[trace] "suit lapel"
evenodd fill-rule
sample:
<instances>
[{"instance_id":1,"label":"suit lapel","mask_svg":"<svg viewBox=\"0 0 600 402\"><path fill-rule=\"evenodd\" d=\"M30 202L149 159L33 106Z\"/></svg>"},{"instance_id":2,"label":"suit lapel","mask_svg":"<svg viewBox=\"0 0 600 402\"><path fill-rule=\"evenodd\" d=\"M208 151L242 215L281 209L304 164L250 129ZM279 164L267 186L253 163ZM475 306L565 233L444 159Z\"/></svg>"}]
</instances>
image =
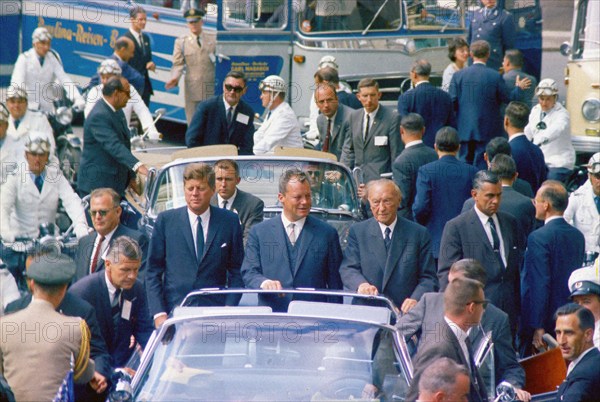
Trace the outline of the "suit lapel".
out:
<instances>
[{"instance_id":1,"label":"suit lapel","mask_svg":"<svg viewBox=\"0 0 600 402\"><path fill-rule=\"evenodd\" d=\"M300 266L302 261L310 247L312 243L314 235L312 228L312 219L308 216L302 229L300 236L300 240L297 244L298 248L297 253L295 265L293 268L293 273L295 277L297 271Z\"/></svg>"},{"instance_id":2,"label":"suit lapel","mask_svg":"<svg viewBox=\"0 0 600 402\"><path fill-rule=\"evenodd\" d=\"M116 332L112 318L110 298L106 282L104 278L105 273L97 274L95 279L98 283L99 295L100 301L99 306L94 306L102 310L98 316L104 317L106 326L108 330L110 336L106 341L114 344Z\"/></svg>"},{"instance_id":3,"label":"suit lapel","mask_svg":"<svg viewBox=\"0 0 600 402\"><path fill-rule=\"evenodd\" d=\"M492 246L478 216L475 211L473 207L469 212L470 216L469 217L469 222L473 228L473 232L474 238L478 239L482 239L483 243L489 253L494 253Z\"/></svg>"},{"instance_id":4,"label":"suit lapel","mask_svg":"<svg viewBox=\"0 0 600 402\"><path fill-rule=\"evenodd\" d=\"M373 118L371 122L371 125L369 129L368 135L365 139L363 145L366 147L370 140L372 138L375 136L375 132L378 131L380 120L381 122L382 107L384 106L380 106L379 109L376 114ZM364 119L366 119L366 117L363 112L363 122L364 124Z\"/></svg>"},{"instance_id":5,"label":"suit lapel","mask_svg":"<svg viewBox=\"0 0 600 402\"><path fill-rule=\"evenodd\" d=\"M406 236L401 232L400 223L400 219L398 219L392 236L392 240L391 249L386 262L385 267L383 280L382 285L382 289L386 289L385 288L393 272L396 268L401 269L401 266L399 266L399 262L400 258L403 254L406 247L408 243L407 239L403 238Z\"/></svg>"},{"instance_id":6,"label":"suit lapel","mask_svg":"<svg viewBox=\"0 0 600 402\"><path fill-rule=\"evenodd\" d=\"M195 256L198 264L199 260L196 255L196 249L193 238L192 229L189 220L188 216L187 207L182 207L181 210L179 219L180 219L181 228L183 228L183 232L184 238L187 244L190 251L191 255Z\"/></svg>"},{"instance_id":7,"label":"suit lapel","mask_svg":"<svg viewBox=\"0 0 600 402\"><path fill-rule=\"evenodd\" d=\"M211 206L210 209L211 216L210 218L207 236L207 238L205 241L203 253L202 258L200 258L200 263L203 260L215 237L221 226L216 224L216 220L221 211L217 207Z\"/></svg>"},{"instance_id":8,"label":"suit lapel","mask_svg":"<svg viewBox=\"0 0 600 402\"><path fill-rule=\"evenodd\" d=\"M382 274L385 272L385 269L387 257L387 253L385 249L385 245L383 240L383 236L378 223L375 219L374 218L369 226L368 232L370 238L369 245L370 249L371 247L372 253L376 258L376 262Z\"/></svg>"}]
</instances>

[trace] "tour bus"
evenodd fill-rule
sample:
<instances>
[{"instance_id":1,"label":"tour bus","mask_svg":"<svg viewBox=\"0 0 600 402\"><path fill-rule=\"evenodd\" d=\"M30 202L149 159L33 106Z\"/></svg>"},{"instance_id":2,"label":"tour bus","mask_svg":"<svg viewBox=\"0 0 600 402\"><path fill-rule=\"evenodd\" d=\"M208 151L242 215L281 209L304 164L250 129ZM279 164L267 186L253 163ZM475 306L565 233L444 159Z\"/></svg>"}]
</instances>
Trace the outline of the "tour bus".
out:
<instances>
[{"instance_id":1,"label":"tour bus","mask_svg":"<svg viewBox=\"0 0 600 402\"><path fill-rule=\"evenodd\" d=\"M577 152L585 154L582 160L587 161L587 155L600 151L600 3L596 0L575 0L575 5L571 39L571 43L562 44L561 52L569 58L565 72L565 84L567 89L566 106L570 114L572 141Z\"/></svg>"},{"instance_id":2,"label":"tour bus","mask_svg":"<svg viewBox=\"0 0 600 402\"><path fill-rule=\"evenodd\" d=\"M150 75L154 91L150 109L166 108L168 120L184 122L183 79L178 87L168 91L163 87L170 77L174 40L188 31L181 11L191 3L199 3L207 9L203 29L216 37L217 45L214 57L215 69L214 85L207 89L207 95L222 93L222 81L229 70L243 71L248 78L248 91L244 98L259 113L263 112L259 96L258 83L270 74L280 75L289 83L288 100L301 120L307 118L314 85L314 74L321 58L326 55L334 56L339 67L340 78L354 90L362 77L373 77L380 82L384 104L394 105L401 91L411 86L408 78L411 65L416 59L425 58L432 63L432 82L440 83L443 70L450 62L447 55L447 39L466 34L471 13L480 5L478 0L149 0L137 2L110 0L51 1L3 0L0 4L4 40L0 42L0 80L6 85L17 53L31 48L31 32L39 26L47 27L53 35L52 47L61 55L66 72L83 88L101 61L112 53L115 40L129 28L129 10L137 4L144 7L149 18L145 31L150 37L153 57L157 67ZM513 13L517 28L517 43L526 56L526 67L530 73L539 76L541 61L541 12L538 0L499 0L498 4ZM15 32L21 33L17 39Z\"/></svg>"}]
</instances>

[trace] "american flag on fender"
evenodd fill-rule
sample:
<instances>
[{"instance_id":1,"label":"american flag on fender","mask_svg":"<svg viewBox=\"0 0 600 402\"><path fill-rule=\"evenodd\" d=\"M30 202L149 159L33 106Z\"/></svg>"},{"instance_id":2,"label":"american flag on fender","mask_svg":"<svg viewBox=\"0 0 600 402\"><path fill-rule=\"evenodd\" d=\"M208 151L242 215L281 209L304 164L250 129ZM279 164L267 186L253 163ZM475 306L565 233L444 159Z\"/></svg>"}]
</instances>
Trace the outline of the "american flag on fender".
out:
<instances>
[{"instance_id":1,"label":"american flag on fender","mask_svg":"<svg viewBox=\"0 0 600 402\"><path fill-rule=\"evenodd\" d=\"M74 391L74 369L73 371L74 363L74 358L72 353L71 358L70 369L63 380L61 385L52 402L75 402Z\"/></svg>"}]
</instances>

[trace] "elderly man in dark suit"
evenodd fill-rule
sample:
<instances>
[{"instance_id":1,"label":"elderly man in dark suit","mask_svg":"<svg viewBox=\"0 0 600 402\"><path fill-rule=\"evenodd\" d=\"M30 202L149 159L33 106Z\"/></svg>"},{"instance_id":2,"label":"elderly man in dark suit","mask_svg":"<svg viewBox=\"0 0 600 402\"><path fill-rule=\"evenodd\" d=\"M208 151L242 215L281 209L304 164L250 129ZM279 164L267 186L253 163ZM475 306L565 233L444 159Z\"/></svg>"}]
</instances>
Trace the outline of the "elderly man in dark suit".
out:
<instances>
[{"instance_id":1,"label":"elderly man in dark suit","mask_svg":"<svg viewBox=\"0 0 600 402\"><path fill-rule=\"evenodd\" d=\"M340 272L344 286L352 291L373 295L382 294L389 298L405 313L413 307L424 293L438 290L438 285L430 245L431 241L426 229L415 223L397 216L398 207L401 201L401 192L394 182L386 179L371 182L367 187L368 198L374 218L351 226Z\"/></svg>"},{"instance_id":2,"label":"elderly man in dark suit","mask_svg":"<svg viewBox=\"0 0 600 402\"><path fill-rule=\"evenodd\" d=\"M483 154L487 143L493 138L503 135L502 119L500 112L502 104L519 98L522 89L528 88L528 79L517 79L514 90L510 94L502 77L499 73L485 66L490 56L490 46L488 42L480 40L471 43L470 50L471 56L474 60L474 64L457 72L452 77L449 92L457 112L457 127L461 137L461 146L460 159L476 166L480 169L485 169Z\"/></svg>"},{"instance_id":3,"label":"elderly man in dark suit","mask_svg":"<svg viewBox=\"0 0 600 402\"><path fill-rule=\"evenodd\" d=\"M93 191L90 196L90 213L95 232L83 237L79 242L75 257L75 262L77 268L74 281L79 280L85 276L104 269L104 257L110 245L120 236L128 236L137 242L142 252L142 262L139 270L138 277L142 283L147 258L148 240L146 235L138 231L128 228L120 223L122 209L120 205L120 196L111 188L100 188Z\"/></svg>"},{"instance_id":4,"label":"elderly man in dark suit","mask_svg":"<svg viewBox=\"0 0 600 402\"><path fill-rule=\"evenodd\" d=\"M310 215L312 201L310 182L305 172L291 168L280 177L278 198L283 208L282 214L259 224L251 229L246 249L246 253L242 267L242 275L247 288L276 290L303 287L322 289L342 289L342 283L338 272L342 257L341 249L337 232L333 227ZM285 311L291 298L263 297L262 301L277 311ZM298 295L294 299L301 299Z\"/></svg>"},{"instance_id":5,"label":"elderly man in dark suit","mask_svg":"<svg viewBox=\"0 0 600 402\"><path fill-rule=\"evenodd\" d=\"M148 71L155 72L156 66L152 59L152 53L151 44L148 35L142 32L146 25L147 19L146 11L142 7L134 6L130 11L130 20L131 24L130 29L123 35L133 41L135 48L133 57L129 60L129 64L144 77L144 93L139 93L147 107L149 105L150 97L153 93L152 86Z\"/></svg>"},{"instance_id":6,"label":"elderly man in dark suit","mask_svg":"<svg viewBox=\"0 0 600 402\"><path fill-rule=\"evenodd\" d=\"M400 132L401 138L405 146L403 151L395 160L393 164L393 179L400 189L402 197L398 213L402 217L413 221L412 207L416 193L416 187L417 173L420 167L428 163L436 161L438 158L436 151L423 143L422 139L425 128L423 117L416 113L410 113L402 118L400 125Z\"/></svg>"},{"instance_id":7,"label":"elderly man in dark suit","mask_svg":"<svg viewBox=\"0 0 600 402\"><path fill-rule=\"evenodd\" d=\"M600 352L594 346L592 340L594 332L594 318L592 313L584 307L574 304L567 304L557 310L555 316L555 328L556 338L564 359L569 361L569 365L566 378L558 388L556 401L573 401L588 402L597 401L600 381Z\"/></svg>"},{"instance_id":8,"label":"elderly man in dark suit","mask_svg":"<svg viewBox=\"0 0 600 402\"><path fill-rule=\"evenodd\" d=\"M528 400L529 394L521 389L525 384L525 373L516 358L516 352L513 346L507 314L492 304L488 304L481 320L481 330L475 328L469 332L470 341L476 350L487 334L491 336L491 340L494 344L495 374L496 385L505 380L516 388L520 401ZM429 336L443 325L444 319L444 293L426 293L412 310L402 316L396 325L407 341L414 336L421 337ZM485 285L487 279L485 269L478 261L470 259L465 259L454 262L449 273L449 282L458 277L473 279Z\"/></svg>"},{"instance_id":9,"label":"elderly man in dark suit","mask_svg":"<svg viewBox=\"0 0 600 402\"><path fill-rule=\"evenodd\" d=\"M97 318L111 358L111 364L113 368L124 367L133 352L130 346L132 335L141 347L145 347L154 329L149 313L143 285L137 279L137 275L141 262L141 250L136 241L128 237L123 236L116 239L108 250L105 262L106 266L105 270L85 277L70 287L69 292L85 300L95 306Z\"/></svg>"},{"instance_id":10,"label":"elderly man in dark suit","mask_svg":"<svg viewBox=\"0 0 600 402\"><path fill-rule=\"evenodd\" d=\"M392 171L392 163L399 154L403 148L398 129L398 117L396 111L391 111L378 103L381 96L378 83L369 77L360 81L358 85L358 98L363 105L363 109L354 111L351 115L346 134L340 161L351 169L358 167L362 168L365 183L380 178L381 173L388 173Z\"/></svg>"},{"instance_id":11,"label":"elderly man in dark suit","mask_svg":"<svg viewBox=\"0 0 600 402\"><path fill-rule=\"evenodd\" d=\"M515 330L520 309L519 298L519 277L524 241L523 235L518 232L518 224L513 216L498 211L502 194L502 186L497 174L487 171L479 171L474 178L472 196L476 202L473 208L448 221L443 231L439 254L438 275L442 289L447 286L449 269L454 262L464 258L470 258L481 262L486 269L487 276L486 293L491 302L508 314L513 335Z\"/></svg>"},{"instance_id":12,"label":"elderly man in dark suit","mask_svg":"<svg viewBox=\"0 0 600 402\"><path fill-rule=\"evenodd\" d=\"M412 207L415 221L427 228L432 238L432 249L433 257L437 261L439 255L442 232L447 221L459 215L464 201L469 198L473 179L477 171L475 167L460 161L456 157L460 149L459 135L453 127L443 127L436 133L435 149L440 159L423 166L418 170L415 201Z\"/></svg>"},{"instance_id":13,"label":"elderly man in dark suit","mask_svg":"<svg viewBox=\"0 0 600 402\"><path fill-rule=\"evenodd\" d=\"M425 132L423 136L423 142L430 147L434 146L436 134L440 128L447 126L456 127L456 119L452 100L446 91L434 86L428 81L431 73L431 65L427 60L421 59L414 62L410 73L410 77L414 88L399 96L398 103L398 112L401 119L409 113L416 113L422 116L425 121Z\"/></svg>"},{"instance_id":14,"label":"elderly man in dark suit","mask_svg":"<svg viewBox=\"0 0 600 402\"><path fill-rule=\"evenodd\" d=\"M247 90L245 74L235 71L231 71L226 75L223 85L223 95L218 95L201 102L196 109L185 135L186 146L191 147L219 144L231 144L237 146L239 155L252 155L254 143L254 113L251 107L241 99Z\"/></svg>"},{"instance_id":15,"label":"elderly man in dark suit","mask_svg":"<svg viewBox=\"0 0 600 402\"><path fill-rule=\"evenodd\" d=\"M413 363L414 373L410 388L405 400L414 401L418 393L418 384L425 369L436 360L446 357L469 368L471 384L469 396L469 401L481 402L488 400L483 380L479 373L475 363L474 349L469 336L469 329L479 324L488 302L484 296L483 285L479 281L462 277L453 279L444 292L443 319L436 325L436 329L422 335L420 345Z\"/></svg>"},{"instance_id":16,"label":"elderly man in dark suit","mask_svg":"<svg viewBox=\"0 0 600 402\"><path fill-rule=\"evenodd\" d=\"M536 212L536 218L544 222L544 226L531 233L528 238L521 278L521 304L528 307L522 311L522 320L521 345L523 353L531 338L534 347L539 348L543 345L542 337L544 333L554 330L553 312L568 301L570 295L568 284L569 277L574 270L582 266L585 254L585 238L580 231L567 223L563 216L568 203L568 194L563 184L557 181L549 180L544 182L538 191L534 200Z\"/></svg>"},{"instance_id":17,"label":"elderly man in dark suit","mask_svg":"<svg viewBox=\"0 0 600 402\"><path fill-rule=\"evenodd\" d=\"M183 173L184 191L186 206L161 212L156 221L150 243L145 284L148 296L148 304L157 328L163 323L173 308L180 304L188 293L194 289L215 287L244 288L240 272L240 267L244 256L242 231L238 216L230 211L210 205L210 201L215 191L215 173L211 166L200 163L194 163L186 166ZM236 305L240 298L231 297L227 299L216 298L205 302L220 305Z\"/></svg>"},{"instance_id":18,"label":"elderly man in dark suit","mask_svg":"<svg viewBox=\"0 0 600 402\"><path fill-rule=\"evenodd\" d=\"M259 198L251 194L238 189L237 186L241 180L238 164L234 160L228 159L216 161L214 166L216 185L216 193L211 199L211 205L232 211L238 215L243 231L244 245L247 240L251 227L263 221L264 202Z\"/></svg>"},{"instance_id":19,"label":"elderly man in dark suit","mask_svg":"<svg viewBox=\"0 0 600 402\"><path fill-rule=\"evenodd\" d=\"M346 126L348 123L349 117L353 110L349 107L339 103L335 85L331 83L320 83L315 90L315 102L320 112L321 112L317 118L317 127L322 146L322 151L334 154L338 160L341 158L342 150L345 139L344 135L348 133Z\"/></svg>"},{"instance_id":20,"label":"elderly man in dark suit","mask_svg":"<svg viewBox=\"0 0 600 402\"><path fill-rule=\"evenodd\" d=\"M84 148L79 169L77 187L81 195L87 195L96 188L107 187L114 189L119 195L123 196L126 188L135 181L136 173L147 175L148 169L131 153L130 146L129 131L122 108L126 105L130 95L129 83L122 77L113 77L105 84L102 90L102 99L98 101L86 119L84 126Z\"/></svg>"}]
</instances>

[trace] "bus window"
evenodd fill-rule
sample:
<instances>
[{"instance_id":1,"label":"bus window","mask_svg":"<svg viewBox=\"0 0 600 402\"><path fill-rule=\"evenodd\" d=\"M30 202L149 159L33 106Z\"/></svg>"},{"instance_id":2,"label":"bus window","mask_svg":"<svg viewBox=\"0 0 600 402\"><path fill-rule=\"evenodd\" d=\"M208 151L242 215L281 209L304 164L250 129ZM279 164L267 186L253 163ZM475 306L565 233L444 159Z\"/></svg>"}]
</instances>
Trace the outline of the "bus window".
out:
<instances>
[{"instance_id":1,"label":"bus window","mask_svg":"<svg viewBox=\"0 0 600 402\"><path fill-rule=\"evenodd\" d=\"M579 5L579 9L577 15L578 20L576 27L575 36L573 42L573 59L587 59L600 57L600 7L594 6L588 7L588 1L582 1Z\"/></svg>"},{"instance_id":2,"label":"bus window","mask_svg":"<svg viewBox=\"0 0 600 402\"><path fill-rule=\"evenodd\" d=\"M226 28L231 29L264 28L274 28L281 29L285 28L287 21L287 1L283 0L223 0L224 11L223 16L223 24Z\"/></svg>"},{"instance_id":3,"label":"bus window","mask_svg":"<svg viewBox=\"0 0 600 402\"><path fill-rule=\"evenodd\" d=\"M462 17L461 9L463 0L443 0L436 3L423 0L407 0L406 5L408 24L408 28L412 30L440 30L464 28L464 21Z\"/></svg>"}]
</instances>

